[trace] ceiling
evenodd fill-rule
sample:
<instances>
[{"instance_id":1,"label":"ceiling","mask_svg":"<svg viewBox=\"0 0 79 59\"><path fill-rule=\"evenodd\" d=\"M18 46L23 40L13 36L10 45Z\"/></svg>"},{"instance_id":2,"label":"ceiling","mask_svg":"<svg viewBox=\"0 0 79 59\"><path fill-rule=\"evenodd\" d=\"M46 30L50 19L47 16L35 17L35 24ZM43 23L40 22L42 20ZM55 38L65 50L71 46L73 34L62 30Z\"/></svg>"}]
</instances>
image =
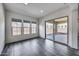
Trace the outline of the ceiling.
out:
<instances>
[{"instance_id":1,"label":"ceiling","mask_svg":"<svg viewBox=\"0 0 79 59\"><path fill-rule=\"evenodd\" d=\"M29 16L39 18L47 15L51 13L52 12L54 12L59 9L64 7L66 5L63 3L29 3L26 5L23 3L5 3L4 6L6 10L13 11L14 12L23 14Z\"/></svg>"},{"instance_id":2,"label":"ceiling","mask_svg":"<svg viewBox=\"0 0 79 59\"><path fill-rule=\"evenodd\" d=\"M55 19L55 22L67 21L67 18L69 17L60 17L62 18Z\"/></svg>"}]
</instances>

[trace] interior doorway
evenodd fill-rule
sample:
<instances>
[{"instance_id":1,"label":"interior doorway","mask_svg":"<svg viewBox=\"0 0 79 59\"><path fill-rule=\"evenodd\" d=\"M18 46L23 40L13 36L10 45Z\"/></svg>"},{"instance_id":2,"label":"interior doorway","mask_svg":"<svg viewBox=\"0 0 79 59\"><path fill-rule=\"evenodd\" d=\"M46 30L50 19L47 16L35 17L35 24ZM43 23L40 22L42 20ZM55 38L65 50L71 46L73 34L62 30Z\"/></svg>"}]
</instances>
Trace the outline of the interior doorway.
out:
<instances>
[{"instance_id":1,"label":"interior doorway","mask_svg":"<svg viewBox=\"0 0 79 59\"><path fill-rule=\"evenodd\" d=\"M50 20L46 21L46 24L45 22L46 26L45 27L46 31L45 35L46 39L48 39L59 43L66 44L67 46L68 42L68 17L66 16L64 17L62 17Z\"/></svg>"}]
</instances>

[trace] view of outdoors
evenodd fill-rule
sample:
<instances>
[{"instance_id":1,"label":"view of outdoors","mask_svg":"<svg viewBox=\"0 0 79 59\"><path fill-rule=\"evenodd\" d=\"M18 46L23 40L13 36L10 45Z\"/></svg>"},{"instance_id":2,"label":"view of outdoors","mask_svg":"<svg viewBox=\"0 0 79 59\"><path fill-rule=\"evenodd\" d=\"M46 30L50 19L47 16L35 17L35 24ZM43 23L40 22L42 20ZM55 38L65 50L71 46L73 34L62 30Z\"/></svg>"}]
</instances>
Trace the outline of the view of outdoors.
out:
<instances>
[{"instance_id":1,"label":"view of outdoors","mask_svg":"<svg viewBox=\"0 0 79 59\"><path fill-rule=\"evenodd\" d=\"M46 38L50 39L51 40L55 40L55 41L67 44L67 17L63 17L63 18L52 20L47 21L46 24Z\"/></svg>"},{"instance_id":2,"label":"view of outdoors","mask_svg":"<svg viewBox=\"0 0 79 59\"><path fill-rule=\"evenodd\" d=\"M32 34L36 33L37 24L36 23L32 23L31 26L31 28Z\"/></svg>"},{"instance_id":3,"label":"view of outdoors","mask_svg":"<svg viewBox=\"0 0 79 59\"><path fill-rule=\"evenodd\" d=\"M21 35L21 29L22 23L20 22L12 22L12 34L13 36L17 35Z\"/></svg>"},{"instance_id":4,"label":"view of outdoors","mask_svg":"<svg viewBox=\"0 0 79 59\"><path fill-rule=\"evenodd\" d=\"M37 23L36 22L33 22L32 23L28 21L26 21L24 20L24 22L23 23L21 21L16 21L16 19L14 19L12 20L12 28L11 29L13 30L11 31L13 36L16 36L16 35L21 35L22 33L21 32L22 32L22 30L23 30L23 34L30 34L31 32L32 34L36 34L37 33ZM23 25L23 26L22 25ZM22 29L23 28L23 29Z\"/></svg>"},{"instance_id":5,"label":"view of outdoors","mask_svg":"<svg viewBox=\"0 0 79 59\"><path fill-rule=\"evenodd\" d=\"M57 24L57 34L58 32L61 33L67 33L67 23L60 23L62 24Z\"/></svg>"},{"instance_id":6,"label":"view of outdoors","mask_svg":"<svg viewBox=\"0 0 79 59\"><path fill-rule=\"evenodd\" d=\"M24 22L23 24L24 30L24 34L30 34L30 23Z\"/></svg>"},{"instance_id":7,"label":"view of outdoors","mask_svg":"<svg viewBox=\"0 0 79 59\"><path fill-rule=\"evenodd\" d=\"M50 39L51 40L52 39L53 41L53 35L52 37L53 33L53 24L48 22L46 22L46 38Z\"/></svg>"}]
</instances>

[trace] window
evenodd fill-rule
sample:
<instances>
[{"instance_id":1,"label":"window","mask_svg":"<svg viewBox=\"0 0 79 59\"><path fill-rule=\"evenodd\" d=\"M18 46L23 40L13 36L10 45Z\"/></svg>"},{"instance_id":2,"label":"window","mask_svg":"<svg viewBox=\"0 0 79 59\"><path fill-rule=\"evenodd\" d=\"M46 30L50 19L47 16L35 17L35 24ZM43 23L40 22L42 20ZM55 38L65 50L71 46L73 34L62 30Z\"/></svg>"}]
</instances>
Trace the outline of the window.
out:
<instances>
[{"instance_id":1,"label":"window","mask_svg":"<svg viewBox=\"0 0 79 59\"><path fill-rule=\"evenodd\" d=\"M24 20L23 24L24 30L24 34L30 34L30 23L31 22L27 21Z\"/></svg>"},{"instance_id":2,"label":"window","mask_svg":"<svg viewBox=\"0 0 79 59\"><path fill-rule=\"evenodd\" d=\"M32 22L31 26L31 30L32 34L36 33L37 27L36 29L37 25L36 22Z\"/></svg>"},{"instance_id":3,"label":"window","mask_svg":"<svg viewBox=\"0 0 79 59\"><path fill-rule=\"evenodd\" d=\"M20 35L21 35L21 30L22 22L21 24L22 21L18 19L12 19L12 34L13 36Z\"/></svg>"}]
</instances>

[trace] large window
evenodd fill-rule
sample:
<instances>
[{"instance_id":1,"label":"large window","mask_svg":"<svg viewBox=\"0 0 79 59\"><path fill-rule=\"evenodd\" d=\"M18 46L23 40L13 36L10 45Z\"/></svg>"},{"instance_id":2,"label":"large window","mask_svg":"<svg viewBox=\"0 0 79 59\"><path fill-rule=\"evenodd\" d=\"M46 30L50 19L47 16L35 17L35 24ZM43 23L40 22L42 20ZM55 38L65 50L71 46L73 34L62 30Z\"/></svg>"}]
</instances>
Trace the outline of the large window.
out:
<instances>
[{"instance_id":1,"label":"large window","mask_svg":"<svg viewBox=\"0 0 79 59\"><path fill-rule=\"evenodd\" d=\"M27 21L24 20L23 24L24 30L24 34L30 34L30 23L31 22Z\"/></svg>"},{"instance_id":2,"label":"large window","mask_svg":"<svg viewBox=\"0 0 79 59\"><path fill-rule=\"evenodd\" d=\"M13 36L20 35L21 35L21 31L22 21L18 19L12 19L12 34Z\"/></svg>"},{"instance_id":3,"label":"large window","mask_svg":"<svg viewBox=\"0 0 79 59\"><path fill-rule=\"evenodd\" d=\"M35 34L37 30L37 26L36 22L32 22L31 26L31 30L32 34Z\"/></svg>"}]
</instances>

